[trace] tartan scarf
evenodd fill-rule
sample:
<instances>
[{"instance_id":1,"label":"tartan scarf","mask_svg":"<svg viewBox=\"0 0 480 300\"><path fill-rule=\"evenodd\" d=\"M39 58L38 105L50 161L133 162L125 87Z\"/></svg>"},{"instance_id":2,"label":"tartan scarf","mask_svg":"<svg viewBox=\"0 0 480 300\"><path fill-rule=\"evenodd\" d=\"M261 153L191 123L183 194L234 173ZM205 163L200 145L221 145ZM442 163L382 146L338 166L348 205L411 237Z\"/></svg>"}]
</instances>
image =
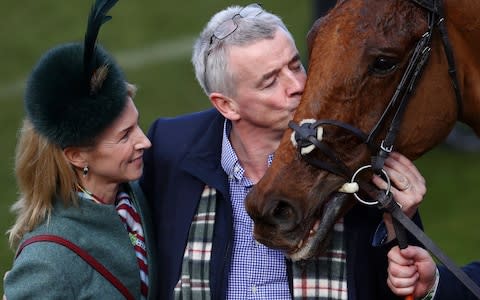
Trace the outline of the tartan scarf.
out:
<instances>
[{"instance_id":1,"label":"tartan scarf","mask_svg":"<svg viewBox=\"0 0 480 300\"><path fill-rule=\"evenodd\" d=\"M292 263L293 283L293 292L295 300L340 300L348 298L347 291L346 266L346 250L345 240L343 232L343 218L334 225L330 243L325 253L322 255L307 261L297 261Z\"/></svg>"},{"instance_id":2,"label":"tartan scarf","mask_svg":"<svg viewBox=\"0 0 480 300\"><path fill-rule=\"evenodd\" d=\"M215 217L216 199L216 190L205 185L196 213L191 224L189 235L183 258L181 276L174 289L174 300L207 300L211 299L209 275L212 243ZM346 258L346 248L343 231L343 219L335 224L330 244L324 255L307 261L292 262L293 288L293 300L342 300L347 299Z\"/></svg>"},{"instance_id":3,"label":"tartan scarf","mask_svg":"<svg viewBox=\"0 0 480 300\"><path fill-rule=\"evenodd\" d=\"M197 210L190 227L189 235L183 258L181 276L174 289L174 300L211 300L209 276L211 252L215 217L216 199L216 190L205 185Z\"/></svg>"}]
</instances>

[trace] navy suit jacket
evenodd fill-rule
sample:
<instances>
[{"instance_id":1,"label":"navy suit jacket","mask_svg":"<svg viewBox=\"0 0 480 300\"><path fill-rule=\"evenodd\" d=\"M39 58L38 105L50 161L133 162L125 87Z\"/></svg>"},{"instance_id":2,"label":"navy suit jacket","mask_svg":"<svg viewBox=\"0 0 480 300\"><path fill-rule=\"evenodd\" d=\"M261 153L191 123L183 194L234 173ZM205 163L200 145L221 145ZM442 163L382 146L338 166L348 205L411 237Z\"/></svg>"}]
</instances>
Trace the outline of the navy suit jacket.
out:
<instances>
[{"instance_id":1,"label":"navy suit jacket","mask_svg":"<svg viewBox=\"0 0 480 300\"><path fill-rule=\"evenodd\" d=\"M440 278L439 284L436 293L434 300L449 300L453 299L464 300L476 300L478 299L449 271L444 266L439 266ZM462 268L466 274L476 283L480 286L480 262L474 262Z\"/></svg>"},{"instance_id":2,"label":"navy suit jacket","mask_svg":"<svg viewBox=\"0 0 480 300\"><path fill-rule=\"evenodd\" d=\"M172 299L174 287L179 279L185 247L187 242L189 229L205 184L217 189L217 205L210 271L210 286L213 299L225 300L231 259L233 229L232 210L229 194L227 176L221 166L221 154L224 119L215 109L177 117L158 119L152 125L148 133L153 146L145 152L144 176L141 180L141 185L151 206L156 226L156 236L158 244L159 279L158 283L159 299ZM392 294L386 284L387 258L388 247L373 247L371 243L375 230L382 219L382 214L379 209L356 205L345 216L344 222L347 245L347 274L348 300L374 300L399 299Z\"/></svg>"}]
</instances>

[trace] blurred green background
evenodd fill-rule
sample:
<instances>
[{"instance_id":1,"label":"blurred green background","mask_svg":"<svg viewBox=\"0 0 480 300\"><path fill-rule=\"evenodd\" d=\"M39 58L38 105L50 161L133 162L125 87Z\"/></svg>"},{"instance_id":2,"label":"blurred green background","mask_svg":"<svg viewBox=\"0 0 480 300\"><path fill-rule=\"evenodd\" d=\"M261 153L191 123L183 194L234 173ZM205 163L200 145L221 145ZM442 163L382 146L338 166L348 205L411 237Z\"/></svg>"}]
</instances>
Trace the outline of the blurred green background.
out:
<instances>
[{"instance_id":1,"label":"blurred green background","mask_svg":"<svg viewBox=\"0 0 480 300\"><path fill-rule=\"evenodd\" d=\"M196 82L190 62L191 47L194 39L213 13L229 5L237 4L244 5L251 1L199 0L167 1L144 0L140 1L121 1L110 11L113 19L102 28L99 41L116 57L126 73L128 79L139 86L136 103L141 113L141 124L145 131L157 116L172 116L209 107L209 103ZM33 65L46 50L59 43L82 40L91 1L81 0L60 1L56 0L40 0L10 1L0 0L0 9L3 13L0 19L0 137L0 187L2 194L0 205L0 232L4 234L14 221L9 209L16 198L16 191L13 167L16 133L23 115L23 106L22 102L24 82ZM459 264L478 258L480 236L475 228L480 225L478 214L480 205L476 191L480 158L478 154L458 152L445 147L439 147L416 162L428 183L428 193L421 209L427 233L443 250ZM261 3L268 10L280 15L290 29L305 61L307 57L305 36L312 23L313 13L311 0L295 1L266 0ZM11 267L13 252L8 246L7 236L3 235L0 241L0 275Z\"/></svg>"}]
</instances>

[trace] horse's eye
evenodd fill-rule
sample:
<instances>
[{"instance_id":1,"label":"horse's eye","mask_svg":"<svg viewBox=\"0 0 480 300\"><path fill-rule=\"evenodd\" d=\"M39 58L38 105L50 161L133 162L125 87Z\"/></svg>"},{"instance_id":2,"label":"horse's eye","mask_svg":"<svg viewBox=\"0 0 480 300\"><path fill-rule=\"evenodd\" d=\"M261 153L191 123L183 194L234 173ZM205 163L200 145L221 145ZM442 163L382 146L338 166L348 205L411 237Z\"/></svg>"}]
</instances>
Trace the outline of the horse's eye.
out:
<instances>
[{"instance_id":1,"label":"horse's eye","mask_svg":"<svg viewBox=\"0 0 480 300\"><path fill-rule=\"evenodd\" d=\"M397 62L394 58L382 56L379 57L378 56L370 67L370 71L375 75L386 75L391 72L397 68Z\"/></svg>"}]
</instances>

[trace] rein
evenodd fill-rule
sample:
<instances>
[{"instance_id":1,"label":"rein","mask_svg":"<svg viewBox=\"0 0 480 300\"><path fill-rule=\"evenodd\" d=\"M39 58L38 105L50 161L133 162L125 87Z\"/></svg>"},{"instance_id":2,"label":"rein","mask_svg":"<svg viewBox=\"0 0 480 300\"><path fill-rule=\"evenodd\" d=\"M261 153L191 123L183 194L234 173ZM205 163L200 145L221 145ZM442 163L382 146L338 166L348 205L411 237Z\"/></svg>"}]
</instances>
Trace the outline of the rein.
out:
<instances>
[{"instance_id":1,"label":"rein","mask_svg":"<svg viewBox=\"0 0 480 300\"><path fill-rule=\"evenodd\" d=\"M448 63L448 70L457 101L457 113L460 118L463 110L463 106L451 44L448 38L445 22L445 17L442 0L410 0L428 11L428 29L417 43L408 64L395 92L386 108L372 130L367 134L352 125L336 120L309 120L299 124L289 121L289 127L293 130L292 138L302 158L309 164L349 180L352 185L348 188L358 201L367 205L376 205L392 214L396 233L400 248L407 247L406 229L419 241L461 281L474 295L480 299L480 288L437 247L420 228L405 215L393 198L390 188L390 181L387 174L383 169L384 162L393 149L396 137L399 131L403 115L430 56L433 30L437 27ZM368 146L372 153L377 152L377 156L372 154L371 165L364 166L353 172L318 135L325 125L330 125L345 129ZM388 181L388 187L386 191L380 191L370 183L361 178L357 178L359 173L368 168ZM394 114L385 137L378 146L375 142L382 128L386 128L387 117ZM329 161L321 160L302 150L308 148L317 148ZM360 190L366 192L375 201L366 201L356 194Z\"/></svg>"}]
</instances>

